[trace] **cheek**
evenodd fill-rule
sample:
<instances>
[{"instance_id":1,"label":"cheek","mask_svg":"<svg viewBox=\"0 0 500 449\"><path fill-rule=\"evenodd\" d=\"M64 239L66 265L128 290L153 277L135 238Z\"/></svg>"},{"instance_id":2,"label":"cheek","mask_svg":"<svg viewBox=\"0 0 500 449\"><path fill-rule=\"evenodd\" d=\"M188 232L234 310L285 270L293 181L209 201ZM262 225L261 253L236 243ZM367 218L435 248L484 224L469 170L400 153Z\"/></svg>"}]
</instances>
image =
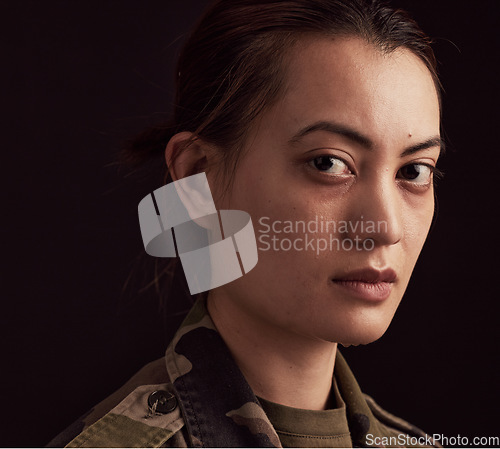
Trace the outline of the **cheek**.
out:
<instances>
[{"instance_id":1,"label":"cheek","mask_svg":"<svg viewBox=\"0 0 500 449\"><path fill-rule=\"evenodd\" d=\"M303 209L302 199L303 195L297 194L297 189L292 188L290 180L283 171L276 169L284 164L280 162L269 161L265 164L261 163L264 158L251 157L244 160L240 168L236 173L232 191L228 204L229 208L244 210L251 214L255 227L261 217L268 217L278 220L290 220L297 210Z\"/></svg>"},{"instance_id":2,"label":"cheek","mask_svg":"<svg viewBox=\"0 0 500 449\"><path fill-rule=\"evenodd\" d=\"M434 194L431 190L429 193L419 198L413 198L405 203L403 210L403 218L405 225L404 239L403 246L406 252L413 255L413 264L414 264L425 242L431 226L434 214Z\"/></svg>"}]
</instances>

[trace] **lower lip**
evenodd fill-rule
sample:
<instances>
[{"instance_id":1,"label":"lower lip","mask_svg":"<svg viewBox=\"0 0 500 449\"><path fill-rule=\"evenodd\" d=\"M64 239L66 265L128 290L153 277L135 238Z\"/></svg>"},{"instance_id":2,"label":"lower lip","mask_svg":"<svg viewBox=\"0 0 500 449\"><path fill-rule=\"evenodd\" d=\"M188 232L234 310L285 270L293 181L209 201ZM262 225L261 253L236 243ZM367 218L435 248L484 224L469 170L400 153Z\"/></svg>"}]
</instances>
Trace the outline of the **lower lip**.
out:
<instances>
[{"instance_id":1,"label":"lower lip","mask_svg":"<svg viewBox=\"0 0 500 449\"><path fill-rule=\"evenodd\" d=\"M388 282L380 282L372 283L359 281L343 280L333 280L334 284L349 292L358 298L370 301L383 301L389 297L392 290L392 283Z\"/></svg>"}]
</instances>

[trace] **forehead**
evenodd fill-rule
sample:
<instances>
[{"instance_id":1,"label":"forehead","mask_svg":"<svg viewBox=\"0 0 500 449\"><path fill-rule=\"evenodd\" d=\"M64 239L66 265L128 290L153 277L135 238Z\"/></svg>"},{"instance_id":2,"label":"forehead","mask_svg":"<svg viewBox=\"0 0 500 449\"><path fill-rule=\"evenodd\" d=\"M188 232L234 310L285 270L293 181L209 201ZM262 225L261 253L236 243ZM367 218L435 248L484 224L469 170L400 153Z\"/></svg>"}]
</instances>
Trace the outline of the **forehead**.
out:
<instances>
[{"instance_id":1,"label":"forehead","mask_svg":"<svg viewBox=\"0 0 500 449\"><path fill-rule=\"evenodd\" d=\"M308 37L299 41L290 53L286 74L286 90L277 106L288 127L295 128L317 120L334 120L363 130L375 138L384 138L389 131L394 134L398 131L406 135L411 134L417 136L421 133L423 137L439 134L439 102L433 78L424 63L408 49L399 48L389 53L382 52L379 48L358 38L328 38Z\"/></svg>"}]
</instances>

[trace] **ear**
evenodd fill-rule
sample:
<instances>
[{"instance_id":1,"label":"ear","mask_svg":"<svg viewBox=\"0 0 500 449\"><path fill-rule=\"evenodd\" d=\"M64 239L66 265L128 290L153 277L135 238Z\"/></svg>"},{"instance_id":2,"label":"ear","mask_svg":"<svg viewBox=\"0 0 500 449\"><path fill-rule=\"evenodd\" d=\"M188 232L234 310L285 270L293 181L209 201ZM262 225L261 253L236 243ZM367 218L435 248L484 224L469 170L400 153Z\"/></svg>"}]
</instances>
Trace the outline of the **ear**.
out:
<instances>
[{"instance_id":1,"label":"ear","mask_svg":"<svg viewBox=\"0 0 500 449\"><path fill-rule=\"evenodd\" d=\"M192 220L201 227L209 229L214 218L210 215L216 213L215 205L206 174L201 176L208 168L209 163L215 155L213 148L190 132L182 132L173 136L167 145L165 152L165 157L168 168L174 182L176 194ZM176 215L181 214L177 210Z\"/></svg>"},{"instance_id":2,"label":"ear","mask_svg":"<svg viewBox=\"0 0 500 449\"><path fill-rule=\"evenodd\" d=\"M209 146L191 132L180 132L171 138L165 150L165 159L173 180L176 181L206 170L208 163Z\"/></svg>"}]
</instances>

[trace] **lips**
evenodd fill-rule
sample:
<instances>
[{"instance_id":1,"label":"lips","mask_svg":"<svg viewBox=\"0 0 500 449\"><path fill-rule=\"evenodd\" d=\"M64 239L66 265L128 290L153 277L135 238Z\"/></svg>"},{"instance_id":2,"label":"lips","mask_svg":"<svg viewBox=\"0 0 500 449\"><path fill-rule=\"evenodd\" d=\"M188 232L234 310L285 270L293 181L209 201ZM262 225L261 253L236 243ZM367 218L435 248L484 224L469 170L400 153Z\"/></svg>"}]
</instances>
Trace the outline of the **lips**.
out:
<instances>
[{"instance_id":1,"label":"lips","mask_svg":"<svg viewBox=\"0 0 500 449\"><path fill-rule=\"evenodd\" d=\"M379 270L371 268L366 268L342 274L332 279L333 284L347 293L358 298L370 301L383 301L389 297L397 277L396 273L393 269L389 268L383 270Z\"/></svg>"},{"instance_id":2,"label":"lips","mask_svg":"<svg viewBox=\"0 0 500 449\"><path fill-rule=\"evenodd\" d=\"M393 269L389 268L383 270L379 270L371 268L367 268L354 271L342 275L332 280L337 281L356 281L370 283L374 283L385 282L392 283L396 280L397 276L396 272Z\"/></svg>"}]
</instances>

